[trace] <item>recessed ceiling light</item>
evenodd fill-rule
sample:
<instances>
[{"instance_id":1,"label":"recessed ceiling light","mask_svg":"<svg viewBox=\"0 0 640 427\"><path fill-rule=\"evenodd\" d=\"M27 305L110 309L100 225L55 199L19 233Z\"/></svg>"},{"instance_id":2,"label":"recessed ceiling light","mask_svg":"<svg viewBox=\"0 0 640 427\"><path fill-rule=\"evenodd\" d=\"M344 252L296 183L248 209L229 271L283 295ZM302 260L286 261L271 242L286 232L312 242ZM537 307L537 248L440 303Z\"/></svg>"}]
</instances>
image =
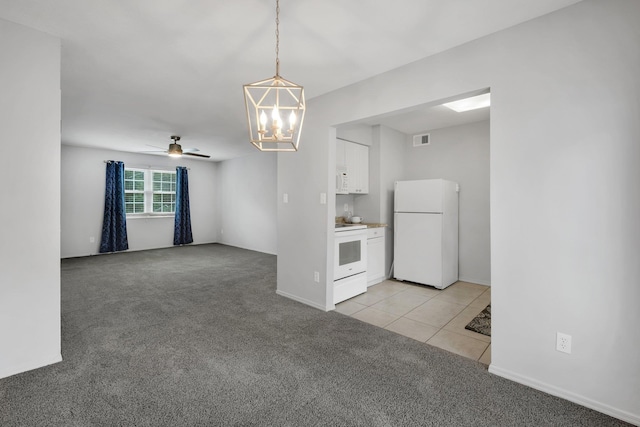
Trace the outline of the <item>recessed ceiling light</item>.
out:
<instances>
[{"instance_id":1,"label":"recessed ceiling light","mask_svg":"<svg viewBox=\"0 0 640 427\"><path fill-rule=\"evenodd\" d=\"M488 107L490 106L490 93L484 94L447 103L441 104L457 112L463 112L476 109Z\"/></svg>"}]
</instances>

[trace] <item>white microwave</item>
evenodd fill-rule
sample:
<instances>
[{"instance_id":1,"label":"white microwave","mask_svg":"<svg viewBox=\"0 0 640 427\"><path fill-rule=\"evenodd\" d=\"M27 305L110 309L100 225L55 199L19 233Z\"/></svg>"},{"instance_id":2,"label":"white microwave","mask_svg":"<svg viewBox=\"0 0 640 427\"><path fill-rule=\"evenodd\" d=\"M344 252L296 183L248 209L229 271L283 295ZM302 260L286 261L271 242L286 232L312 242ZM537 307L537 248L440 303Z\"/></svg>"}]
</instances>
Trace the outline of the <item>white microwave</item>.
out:
<instances>
[{"instance_id":1,"label":"white microwave","mask_svg":"<svg viewBox=\"0 0 640 427\"><path fill-rule=\"evenodd\" d=\"M348 176L347 172L343 170L344 171L337 171L336 176L336 194L347 194L349 193L348 186Z\"/></svg>"}]
</instances>

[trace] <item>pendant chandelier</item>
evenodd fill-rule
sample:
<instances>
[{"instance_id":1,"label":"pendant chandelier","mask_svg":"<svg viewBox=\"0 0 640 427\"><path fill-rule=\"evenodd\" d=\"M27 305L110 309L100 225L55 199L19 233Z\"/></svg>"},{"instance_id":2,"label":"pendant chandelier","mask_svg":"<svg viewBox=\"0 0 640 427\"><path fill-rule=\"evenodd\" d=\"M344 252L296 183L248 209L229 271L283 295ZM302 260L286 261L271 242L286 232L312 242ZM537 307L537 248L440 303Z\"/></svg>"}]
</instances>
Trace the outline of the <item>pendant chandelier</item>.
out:
<instances>
[{"instance_id":1,"label":"pendant chandelier","mask_svg":"<svg viewBox=\"0 0 640 427\"><path fill-rule=\"evenodd\" d=\"M279 0L276 0L276 73L274 77L249 84L244 85L245 102L250 138L251 143L262 151L297 151L305 112L305 103L303 87L282 78L279 74Z\"/></svg>"}]
</instances>

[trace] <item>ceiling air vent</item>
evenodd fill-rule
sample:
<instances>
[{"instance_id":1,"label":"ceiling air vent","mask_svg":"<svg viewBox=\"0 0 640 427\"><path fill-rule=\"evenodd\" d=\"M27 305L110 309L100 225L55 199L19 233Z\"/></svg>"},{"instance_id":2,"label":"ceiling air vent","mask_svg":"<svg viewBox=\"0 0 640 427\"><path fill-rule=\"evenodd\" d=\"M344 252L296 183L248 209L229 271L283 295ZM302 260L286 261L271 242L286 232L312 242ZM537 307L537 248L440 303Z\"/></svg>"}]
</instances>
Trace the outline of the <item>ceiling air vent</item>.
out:
<instances>
[{"instance_id":1,"label":"ceiling air vent","mask_svg":"<svg viewBox=\"0 0 640 427\"><path fill-rule=\"evenodd\" d=\"M419 135L414 135L413 138L413 146L416 147L425 146L430 145L430 135L428 134L421 134Z\"/></svg>"}]
</instances>

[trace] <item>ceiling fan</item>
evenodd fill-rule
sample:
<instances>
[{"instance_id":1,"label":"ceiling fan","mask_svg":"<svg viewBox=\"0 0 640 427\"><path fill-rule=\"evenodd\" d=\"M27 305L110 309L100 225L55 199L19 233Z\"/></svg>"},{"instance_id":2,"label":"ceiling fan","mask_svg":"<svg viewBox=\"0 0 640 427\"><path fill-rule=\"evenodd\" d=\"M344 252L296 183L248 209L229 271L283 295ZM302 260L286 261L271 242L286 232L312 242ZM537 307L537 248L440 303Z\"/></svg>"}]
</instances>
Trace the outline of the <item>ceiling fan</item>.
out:
<instances>
[{"instance_id":1,"label":"ceiling fan","mask_svg":"<svg viewBox=\"0 0 640 427\"><path fill-rule=\"evenodd\" d=\"M212 156L198 153L199 149L195 148L185 148L183 149L179 143L181 136L175 136L170 136L174 143L170 143L168 150L156 151L149 151L158 153L160 152L165 153L172 157L181 157L182 155L186 155L205 158L209 158ZM152 146L156 148L162 148L158 147Z\"/></svg>"}]
</instances>

